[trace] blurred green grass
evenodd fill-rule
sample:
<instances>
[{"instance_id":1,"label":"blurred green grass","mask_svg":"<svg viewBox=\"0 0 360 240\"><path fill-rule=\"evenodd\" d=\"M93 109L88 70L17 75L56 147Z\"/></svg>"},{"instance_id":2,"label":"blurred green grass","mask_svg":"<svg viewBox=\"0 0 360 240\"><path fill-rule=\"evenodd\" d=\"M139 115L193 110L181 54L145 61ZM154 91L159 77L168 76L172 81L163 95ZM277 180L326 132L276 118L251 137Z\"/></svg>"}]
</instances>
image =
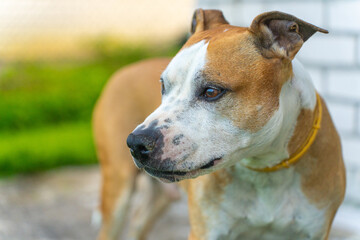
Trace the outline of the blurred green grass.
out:
<instances>
[{"instance_id":1,"label":"blurred green grass","mask_svg":"<svg viewBox=\"0 0 360 240\"><path fill-rule=\"evenodd\" d=\"M0 134L0 145L2 149L0 153L0 176L8 175L21 172L31 172L48 169L63 165L75 165L96 163L95 153L92 140L90 122L78 123L75 122L53 126L49 126L12 133L8 132L4 134Z\"/></svg>"},{"instance_id":2,"label":"blurred green grass","mask_svg":"<svg viewBox=\"0 0 360 240\"><path fill-rule=\"evenodd\" d=\"M179 48L180 44L167 47L157 48L151 46L112 42L105 39L97 42L92 45L90 57L86 59L55 61L17 62L3 64L0 69L0 175L38 171L64 165L85 164L96 163L96 158L92 139L90 123L92 110L104 84L115 71L123 66L142 59L159 56L173 56Z\"/></svg>"}]
</instances>

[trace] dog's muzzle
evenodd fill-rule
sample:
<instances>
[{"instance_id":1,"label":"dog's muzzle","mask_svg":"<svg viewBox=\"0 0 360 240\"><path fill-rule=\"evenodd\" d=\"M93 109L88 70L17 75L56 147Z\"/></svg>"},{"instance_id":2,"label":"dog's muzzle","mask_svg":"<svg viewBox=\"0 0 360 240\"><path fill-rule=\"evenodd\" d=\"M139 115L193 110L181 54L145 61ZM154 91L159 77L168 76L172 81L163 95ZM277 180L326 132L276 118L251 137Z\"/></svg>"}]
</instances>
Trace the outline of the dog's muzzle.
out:
<instances>
[{"instance_id":1,"label":"dog's muzzle","mask_svg":"<svg viewBox=\"0 0 360 240\"><path fill-rule=\"evenodd\" d=\"M158 138L157 134L148 134L141 130L139 131L135 131L128 136L127 140L127 144L130 149L131 154L134 158L135 163L139 168L143 168L145 164L146 165L154 151L156 143L158 139Z\"/></svg>"},{"instance_id":2,"label":"dog's muzzle","mask_svg":"<svg viewBox=\"0 0 360 240\"><path fill-rule=\"evenodd\" d=\"M175 165L178 160L169 158L162 159L164 143L164 137L159 128L153 127L146 128L139 128L129 135L127 139L127 145L129 148L135 164L138 168L143 169L149 174L162 180L168 182L173 182L188 178L192 178L204 170L211 168L221 161L223 156L217 156L209 159L203 164L189 168L176 169ZM188 148L193 145L189 145Z\"/></svg>"}]
</instances>

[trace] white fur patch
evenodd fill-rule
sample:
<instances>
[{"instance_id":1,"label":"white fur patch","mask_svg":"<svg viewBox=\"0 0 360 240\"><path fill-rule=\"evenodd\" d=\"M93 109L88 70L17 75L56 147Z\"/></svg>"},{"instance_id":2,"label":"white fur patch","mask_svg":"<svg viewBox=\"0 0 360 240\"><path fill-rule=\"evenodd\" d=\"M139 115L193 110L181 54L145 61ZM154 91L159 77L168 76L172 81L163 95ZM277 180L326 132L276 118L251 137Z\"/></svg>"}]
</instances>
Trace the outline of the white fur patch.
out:
<instances>
[{"instance_id":1,"label":"white fur patch","mask_svg":"<svg viewBox=\"0 0 360 240\"><path fill-rule=\"evenodd\" d=\"M177 107L180 106L174 106L178 100L183 100L190 97L194 78L196 77L196 73L200 72L205 65L206 61L206 55L208 44L203 40L179 52L172 60L162 74L162 77L164 80L165 89L166 93L163 97L161 105L150 115L146 118L143 124L146 126L154 120L163 120L166 118L174 117L166 109Z\"/></svg>"},{"instance_id":2,"label":"white fur patch","mask_svg":"<svg viewBox=\"0 0 360 240\"><path fill-rule=\"evenodd\" d=\"M207 49L209 43L207 43L203 40L179 52L173 59L165 70L162 75L165 80L169 84L173 85L175 89L171 89L171 93L169 95L178 99L190 99L195 79L197 74L201 72L204 67L206 63L206 59ZM166 99L163 99L163 103L168 105L169 104ZM181 93L180 95L177 93Z\"/></svg>"},{"instance_id":3,"label":"white fur patch","mask_svg":"<svg viewBox=\"0 0 360 240\"><path fill-rule=\"evenodd\" d=\"M319 240L324 239L326 233L323 230L326 224L325 209L319 209L312 205L304 195L301 190L301 181L300 176L291 169L286 171L279 171L272 173L259 173L246 169L240 164L236 164L235 169L231 173L233 177L231 183L226 186L224 194L220 198L222 202L214 202L211 198L211 191L201 191L204 187L200 185L195 189L199 189L199 193L195 191L195 198L203 204L199 205L204 216L204 220L208 231L206 239L211 240L221 239L232 240L242 239L251 240L282 240L295 239Z\"/></svg>"},{"instance_id":4,"label":"white fur patch","mask_svg":"<svg viewBox=\"0 0 360 240\"><path fill-rule=\"evenodd\" d=\"M301 107L305 109L307 109L314 110L316 105L316 93L315 89L311 80L311 76L309 74L304 68L302 64L296 59L295 58L292 62L294 77L292 80L293 86L299 91L301 99Z\"/></svg>"}]
</instances>

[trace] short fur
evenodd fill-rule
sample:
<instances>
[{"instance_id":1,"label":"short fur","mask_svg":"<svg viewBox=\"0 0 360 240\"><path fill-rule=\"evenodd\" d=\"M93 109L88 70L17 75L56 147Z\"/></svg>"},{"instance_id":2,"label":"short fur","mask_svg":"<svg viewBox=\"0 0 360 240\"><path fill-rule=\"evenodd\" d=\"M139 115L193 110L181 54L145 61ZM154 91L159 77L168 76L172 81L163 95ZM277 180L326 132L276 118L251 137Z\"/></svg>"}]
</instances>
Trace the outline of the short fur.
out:
<instances>
[{"instance_id":1,"label":"short fur","mask_svg":"<svg viewBox=\"0 0 360 240\"><path fill-rule=\"evenodd\" d=\"M134 153L136 165L160 180L170 182L184 180L179 183L188 193L191 230L189 236L190 240L243 239L249 240L268 239L307 239L320 240L327 239L336 212L344 197L345 185L345 174L339 138L323 99L322 124L315 141L298 162L288 168L268 173L259 172L255 170L275 165L285 160L303 144L311 130L313 121L319 107L316 101L316 93L309 76L294 57L306 40L317 31L326 31L287 14L276 12L264 13L255 18L250 28L230 26L220 11L199 9L195 12L192 24L193 35L173 59L148 60L123 69L113 77L103 92L94 111L94 132L99 159L101 163L103 180L101 210L104 221L98 238L103 240L116 239L124 219L139 171L129 160L129 154L125 144L126 135L139 123L127 141L143 142L148 157L140 160L138 153ZM146 177L150 189L145 203L152 202L153 206L142 206L130 227L130 239L144 239L154 220L178 195L171 185L166 187ZM209 103L203 99L202 92L208 86L217 86L229 90L218 100ZM163 95L161 105L154 111L160 103L160 74L163 85Z\"/></svg>"}]
</instances>

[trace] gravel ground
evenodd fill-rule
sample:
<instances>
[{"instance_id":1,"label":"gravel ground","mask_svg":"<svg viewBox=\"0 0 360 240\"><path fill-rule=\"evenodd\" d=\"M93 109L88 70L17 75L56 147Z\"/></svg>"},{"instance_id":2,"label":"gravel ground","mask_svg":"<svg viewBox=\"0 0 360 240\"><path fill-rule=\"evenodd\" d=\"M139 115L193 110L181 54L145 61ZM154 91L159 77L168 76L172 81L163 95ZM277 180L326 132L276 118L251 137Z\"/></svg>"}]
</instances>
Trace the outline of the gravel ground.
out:
<instances>
[{"instance_id":1,"label":"gravel ground","mask_svg":"<svg viewBox=\"0 0 360 240\"><path fill-rule=\"evenodd\" d=\"M92 212L98 204L98 192L100 179L99 172L97 167L73 167L71 168L65 168L40 174L16 177L0 181L0 240L88 240L95 239L98 231L90 225ZM187 209L185 197L183 200L173 204L169 210L156 224L149 237L150 240L179 240L186 239L189 228L187 218ZM332 234L331 240L360 240L360 238L355 235L357 225L360 232L359 215L354 214L354 210L347 208L343 208L338 214ZM352 228L343 226L349 226L352 225Z\"/></svg>"}]
</instances>

